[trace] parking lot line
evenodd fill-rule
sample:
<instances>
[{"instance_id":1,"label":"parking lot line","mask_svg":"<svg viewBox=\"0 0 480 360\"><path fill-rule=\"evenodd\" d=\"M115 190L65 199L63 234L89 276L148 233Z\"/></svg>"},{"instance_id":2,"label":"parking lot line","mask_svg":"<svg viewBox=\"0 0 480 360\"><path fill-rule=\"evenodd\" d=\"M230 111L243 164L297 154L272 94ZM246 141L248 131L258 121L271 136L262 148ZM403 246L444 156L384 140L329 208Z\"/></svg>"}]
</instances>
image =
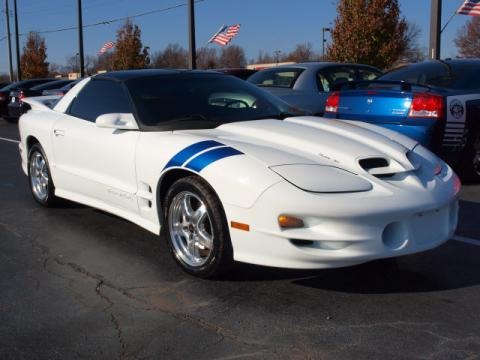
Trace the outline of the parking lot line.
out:
<instances>
[{"instance_id":1,"label":"parking lot line","mask_svg":"<svg viewBox=\"0 0 480 360\"><path fill-rule=\"evenodd\" d=\"M0 137L0 141L1 140L8 142L17 143L17 144L21 142L20 141L12 139Z\"/></svg>"},{"instance_id":2,"label":"parking lot line","mask_svg":"<svg viewBox=\"0 0 480 360\"><path fill-rule=\"evenodd\" d=\"M466 243L471 245L480 246L480 240L470 238L457 235L455 235L452 237L452 241L453 240Z\"/></svg>"}]
</instances>

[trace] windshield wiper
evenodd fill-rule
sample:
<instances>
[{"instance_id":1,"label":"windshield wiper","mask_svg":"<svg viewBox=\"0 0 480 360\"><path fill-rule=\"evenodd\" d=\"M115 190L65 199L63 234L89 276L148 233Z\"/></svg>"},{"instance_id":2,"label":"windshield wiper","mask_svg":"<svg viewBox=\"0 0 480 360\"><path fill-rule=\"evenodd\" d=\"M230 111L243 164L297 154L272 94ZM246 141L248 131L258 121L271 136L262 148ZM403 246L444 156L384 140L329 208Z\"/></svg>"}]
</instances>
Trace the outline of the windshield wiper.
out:
<instances>
[{"instance_id":1,"label":"windshield wiper","mask_svg":"<svg viewBox=\"0 0 480 360\"><path fill-rule=\"evenodd\" d=\"M195 115L190 115L185 117L170 119L169 118L168 122L176 122L195 121L209 121L209 122L214 121L216 120L207 119L204 115L198 114L193 114Z\"/></svg>"}]
</instances>

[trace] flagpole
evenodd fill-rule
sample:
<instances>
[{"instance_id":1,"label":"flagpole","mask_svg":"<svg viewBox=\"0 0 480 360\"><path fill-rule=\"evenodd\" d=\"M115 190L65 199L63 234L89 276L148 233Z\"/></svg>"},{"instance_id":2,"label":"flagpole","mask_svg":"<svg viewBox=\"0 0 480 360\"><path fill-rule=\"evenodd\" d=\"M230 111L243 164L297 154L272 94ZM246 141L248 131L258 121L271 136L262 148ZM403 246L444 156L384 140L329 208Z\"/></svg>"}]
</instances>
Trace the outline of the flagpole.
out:
<instances>
[{"instance_id":1,"label":"flagpole","mask_svg":"<svg viewBox=\"0 0 480 360\"><path fill-rule=\"evenodd\" d=\"M450 17L446 23L441 30L440 33L444 33L443 32L445 29L453 19L455 16L456 14L457 16L458 11L464 2L463 0L462 0L462 4L458 7L457 8L454 12Z\"/></svg>"},{"instance_id":2,"label":"flagpole","mask_svg":"<svg viewBox=\"0 0 480 360\"><path fill-rule=\"evenodd\" d=\"M219 29L208 41L206 45L210 44L216 36L222 32L225 28L225 27L224 23Z\"/></svg>"}]
</instances>

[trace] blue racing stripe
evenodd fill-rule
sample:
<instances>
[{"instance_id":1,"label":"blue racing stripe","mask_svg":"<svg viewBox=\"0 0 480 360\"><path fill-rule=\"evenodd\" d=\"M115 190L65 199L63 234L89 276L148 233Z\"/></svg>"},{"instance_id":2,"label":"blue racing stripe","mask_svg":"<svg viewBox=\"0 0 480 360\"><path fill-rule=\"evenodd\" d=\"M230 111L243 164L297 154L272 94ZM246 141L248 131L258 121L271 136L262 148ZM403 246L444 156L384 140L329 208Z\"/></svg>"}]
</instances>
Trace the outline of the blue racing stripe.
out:
<instances>
[{"instance_id":1,"label":"blue racing stripe","mask_svg":"<svg viewBox=\"0 0 480 360\"><path fill-rule=\"evenodd\" d=\"M202 141L191 145L185 148L172 157L166 165L163 170L168 169L166 168L177 166L181 166L190 158L196 154L206 149L218 146L225 146L217 141L209 140L205 140L207 141Z\"/></svg>"},{"instance_id":2,"label":"blue racing stripe","mask_svg":"<svg viewBox=\"0 0 480 360\"><path fill-rule=\"evenodd\" d=\"M243 154L242 152L230 147L223 147L221 148L213 149L202 154L194 158L184 166L188 168L197 172L199 172L212 163L223 158L229 157L231 156Z\"/></svg>"}]
</instances>

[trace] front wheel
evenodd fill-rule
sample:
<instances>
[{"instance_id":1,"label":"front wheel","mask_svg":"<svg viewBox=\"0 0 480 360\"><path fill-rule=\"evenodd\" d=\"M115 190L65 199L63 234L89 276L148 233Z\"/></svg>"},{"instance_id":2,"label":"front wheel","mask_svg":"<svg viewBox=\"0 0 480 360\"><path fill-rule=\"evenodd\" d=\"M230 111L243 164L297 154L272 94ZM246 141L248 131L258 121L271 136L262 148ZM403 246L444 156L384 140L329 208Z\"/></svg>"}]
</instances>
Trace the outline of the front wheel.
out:
<instances>
[{"instance_id":1,"label":"front wheel","mask_svg":"<svg viewBox=\"0 0 480 360\"><path fill-rule=\"evenodd\" d=\"M204 180L197 176L188 176L177 181L171 186L167 193L164 204L165 225L167 232L167 239L170 250L175 260L186 272L199 277L207 278L216 277L228 270L233 261L233 253L226 219L221 202L213 190Z\"/></svg>"}]
</instances>

